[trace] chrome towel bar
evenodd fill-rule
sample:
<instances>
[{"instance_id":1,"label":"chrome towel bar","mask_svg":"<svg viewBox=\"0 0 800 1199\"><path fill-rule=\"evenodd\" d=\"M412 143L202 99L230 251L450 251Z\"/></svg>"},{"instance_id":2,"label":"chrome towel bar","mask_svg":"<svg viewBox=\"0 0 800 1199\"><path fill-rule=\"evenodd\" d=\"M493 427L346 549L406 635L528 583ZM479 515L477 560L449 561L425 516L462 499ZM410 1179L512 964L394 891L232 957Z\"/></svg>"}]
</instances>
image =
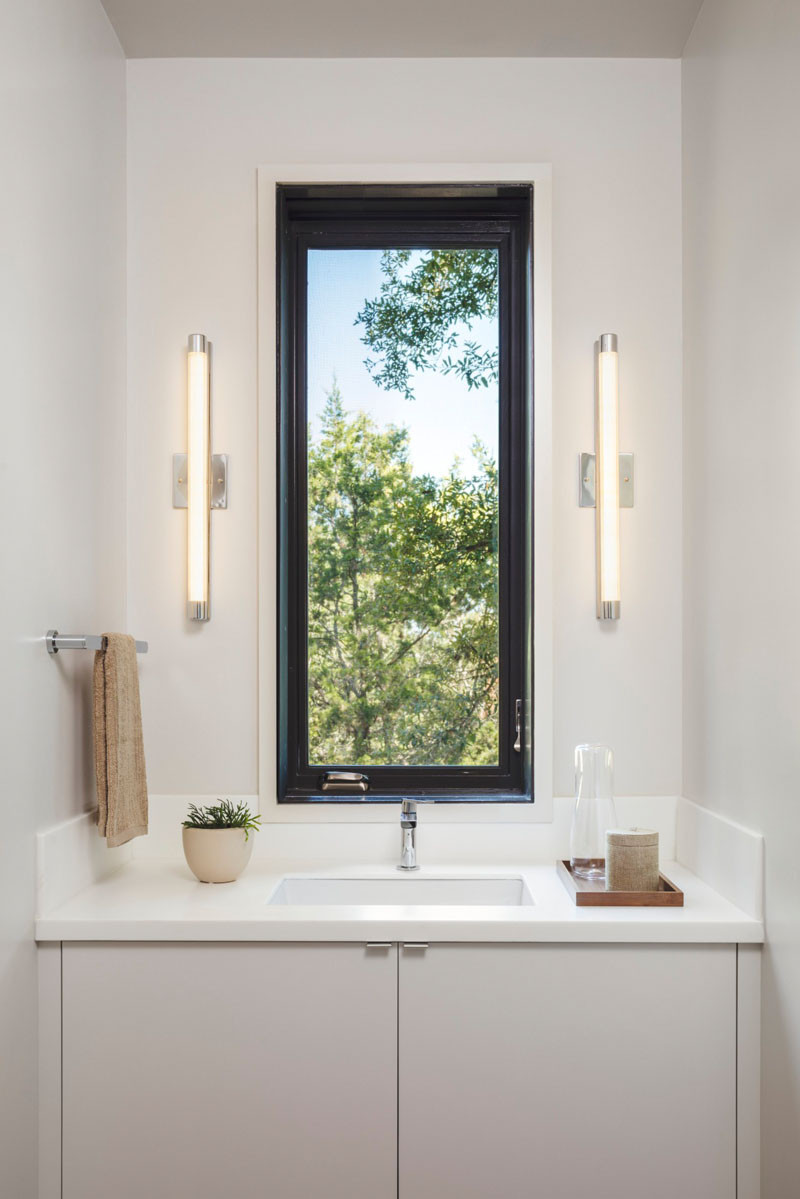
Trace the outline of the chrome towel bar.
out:
<instances>
[{"instance_id":1,"label":"chrome towel bar","mask_svg":"<svg viewBox=\"0 0 800 1199\"><path fill-rule=\"evenodd\" d=\"M45 637L45 642L48 653L52 655L57 654L59 650L70 649L105 650L106 646L106 639L100 635L72 634L61 634L56 630L49 630ZM146 654L148 650L148 642L136 640L136 647L137 653Z\"/></svg>"}]
</instances>

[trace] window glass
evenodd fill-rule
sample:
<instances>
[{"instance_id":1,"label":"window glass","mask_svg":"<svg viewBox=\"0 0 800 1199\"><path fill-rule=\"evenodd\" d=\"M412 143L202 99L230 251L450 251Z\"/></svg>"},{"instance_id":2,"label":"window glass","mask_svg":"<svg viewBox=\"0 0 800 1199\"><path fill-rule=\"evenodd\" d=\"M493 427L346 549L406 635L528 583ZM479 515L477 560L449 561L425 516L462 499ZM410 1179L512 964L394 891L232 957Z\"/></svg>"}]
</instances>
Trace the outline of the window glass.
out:
<instances>
[{"instance_id":1,"label":"window glass","mask_svg":"<svg viewBox=\"0 0 800 1199\"><path fill-rule=\"evenodd\" d=\"M499 254L495 248L312 248L307 251L306 416L307 450L307 707L309 764L474 766L498 764L499 660L499 288Z\"/></svg>"}]
</instances>

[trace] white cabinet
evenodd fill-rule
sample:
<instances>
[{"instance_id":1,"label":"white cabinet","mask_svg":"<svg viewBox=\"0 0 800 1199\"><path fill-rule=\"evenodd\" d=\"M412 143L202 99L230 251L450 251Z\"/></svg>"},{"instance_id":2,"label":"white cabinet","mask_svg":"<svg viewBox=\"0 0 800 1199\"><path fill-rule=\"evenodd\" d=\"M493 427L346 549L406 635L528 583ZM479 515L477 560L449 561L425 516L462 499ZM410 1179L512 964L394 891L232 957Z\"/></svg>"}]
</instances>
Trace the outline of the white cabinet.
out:
<instances>
[{"instance_id":1,"label":"white cabinet","mask_svg":"<svg viewBox=\"0 0 800 1199\"><path fill-rule=\"evenodd\" d=\"M63 1199L339 1199L396 1199L397 952L349 944L65 944L63 948Z\"/></svg>"},{"instance_id":2,"label":"white cabinet","mask_svg":"<svg viewBox=\"0 0 800 1199\"><path fill-rule=\"evenodd\" d=\"M736 1187L737 946L733 945L432 944L426 949L367 949L362 943L64 944L62 959L62 1199L485 1199L735 1199Z\"/></svg>"},{"instance_id":3,"label":"white cabinet","mask_svg":"<svg viewBox=\"0 0 800 1199\"><path fill-rule=\"evenodd\" d=\"M736 947L732 945L438 945L400 952L399 984L399 1199L491 1199L515 1196L536 1199L676 1199L734 1199L736 1188Z\"/></svg>"}]
</instances>

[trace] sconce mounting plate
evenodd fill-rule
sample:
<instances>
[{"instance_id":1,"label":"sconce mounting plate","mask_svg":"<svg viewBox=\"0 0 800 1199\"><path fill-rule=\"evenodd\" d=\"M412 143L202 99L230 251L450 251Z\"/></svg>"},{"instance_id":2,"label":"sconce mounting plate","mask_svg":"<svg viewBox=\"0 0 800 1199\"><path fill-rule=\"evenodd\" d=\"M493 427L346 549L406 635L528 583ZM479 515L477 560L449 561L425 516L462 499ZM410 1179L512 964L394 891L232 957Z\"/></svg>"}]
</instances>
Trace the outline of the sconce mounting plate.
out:
<instances>
[{"instance_id":1,"label":"sconce mounting plate","mask_svg":"<svg viewBox=\"0 0 800 1199\"><path fill-rule=\"evenodd\" d=\"M211 509L226 509L228 505L228 454L213 454L211 460L212 474ZM187 453L175 453L173 457L173 508L188 508L187 475Z\"/></svg>"},{"instance_id":2,"label":"sconce mounting plate","mask_svg":"<svg viewBox=\"0 0 800 1199\"><path fill-rule=\"evenodd\" d=\"M579 463L579 506L583 508L596 508L596 457L594 453L581 453ZM619 453L619 487L621 508L632 508L634 504L634 455L630 453Z\"/></svg>"}]
</instances>

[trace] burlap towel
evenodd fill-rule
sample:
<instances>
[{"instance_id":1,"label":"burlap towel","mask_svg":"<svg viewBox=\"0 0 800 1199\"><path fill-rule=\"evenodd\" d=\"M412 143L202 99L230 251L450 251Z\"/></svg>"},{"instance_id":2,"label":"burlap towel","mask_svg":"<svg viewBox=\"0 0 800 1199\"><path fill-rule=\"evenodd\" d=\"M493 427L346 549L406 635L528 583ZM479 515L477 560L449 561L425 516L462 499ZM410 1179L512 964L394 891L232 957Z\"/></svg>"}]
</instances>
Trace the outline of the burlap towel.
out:
<instances>
[{"instance_id":1,"label":"burlap towel","mask_svg":"<svg viewBox=\"0 0 800 1199\"><path fill-rule=\"evenodd\" d=\"M107 648L95 654L93 680L93 723L99 834L106 837L108 846L119 846L136 836L148 833L148 801L138 679L138 666L134 637L122 634L104 634Z\"/></svg>"}]
</instances>

